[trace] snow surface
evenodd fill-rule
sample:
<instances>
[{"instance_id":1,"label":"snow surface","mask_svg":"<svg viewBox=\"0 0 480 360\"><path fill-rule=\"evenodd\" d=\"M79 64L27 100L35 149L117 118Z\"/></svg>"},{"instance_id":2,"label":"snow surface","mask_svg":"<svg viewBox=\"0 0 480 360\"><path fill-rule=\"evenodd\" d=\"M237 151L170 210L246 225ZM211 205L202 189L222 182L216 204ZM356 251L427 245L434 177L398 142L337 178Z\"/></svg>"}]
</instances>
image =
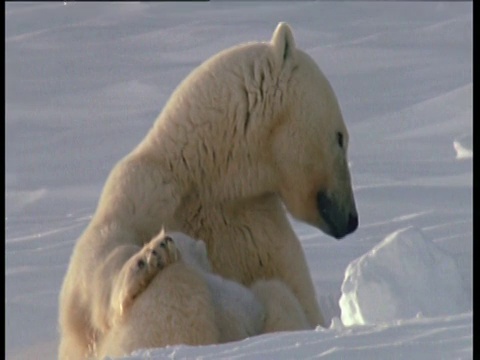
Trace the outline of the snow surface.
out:
<instances>
[{"instance_id":1,"label":"snow surface","mask_svg":"<svg viewBox=\"0 0 480 360\"><path fill-rule=\"evenodd\" d=\"M339 301L342 322L345 326L372 324L422 316L432 317L436 316L466 312L473 306L466 293L455 260L434 243L423 236L422 232L411 227L394 232L366 254L351 262L346 269L345 278L341 288L342 294Z\"/></svg>"},{"instance_id":2,"label":"snow surface","mask_svg":"<svg viewBox=\"0 0 480 360\"><path fill-rule=\"evenodd\" d=\"M472 312L473 263L472 128L472 2L348 2L134 3L12 3L6 3L6 122L5 313L6 359L51 359L56 358L58 294L74 243L90 219L110 168L143 138L174 88L199 63L224 48L250 40L269 40L278 21L287 21L293 26L297 44L317 61L336 91L351 137L349 156L360 221L358 231L339 242L311 227L292 220L293 226L303 244L321 308L332 324L328 329L264 335L229 344L201 347L176 346L168 348L139 351L129 359L159 358L338 359L473 359ZM373 272L359 275L352 283L361 292L375 281L381 282L380 293L365 304L357 301L369 325L348 326L339 305L345 273L350 276L363 258ZM389 302L394 310L380 318L372 311ZM465 303L444 298L457 294ZM411 281L411 291L403 289L403 281ZM410 267L414 274L401 271Z\"/></svg>"}]
</instances>

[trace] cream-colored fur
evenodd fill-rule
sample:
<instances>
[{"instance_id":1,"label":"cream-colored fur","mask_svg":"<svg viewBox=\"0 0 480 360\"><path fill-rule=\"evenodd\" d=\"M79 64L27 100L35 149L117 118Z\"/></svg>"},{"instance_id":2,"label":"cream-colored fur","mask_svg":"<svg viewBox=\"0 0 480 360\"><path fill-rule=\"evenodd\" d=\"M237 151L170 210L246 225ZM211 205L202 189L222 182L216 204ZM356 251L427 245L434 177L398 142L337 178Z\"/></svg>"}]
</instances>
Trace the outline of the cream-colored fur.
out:
<instances>
[{"instance_id":1,"label":"cream-colored fur","mask_svg":"<svg viewBox=\"0 0 480 360\"><path fill-rule=\"evenodd\" d=\"M106 356L119 356L126 355L137 349L159 347L176 344L203 345L218 343L222 339L216 323L214 303L206 281L200 270L184 261L172 241L164 241L169 238L162 232L150 242L158 243L157 251L158 257L163 259L154 278L146 275L152 271L145 264L140 270L136 263L131 263L130 271L138 273L122 283L125 289L142 288L125 308L115 307L112 311L112 325L105 333L103 338L96 343L96 352L91 355L102 359ZM120 289L119 294L124 293Z\"/></svg>"},{"instance_id":2,"label":"cream-colored fur","mask_svg":"<svg viewBox=\"0 0 480 360\"><path fill-rule=\"evenodd\" d=\"M262 333L267 333L281 331L305 330L309 328L308 321L304 313L298 300L282 281L275 280L260 280L252 285L251 290L264 307L265 311L265 322L262 329Z\"/></svg>"},{"instance_id":3,"label":"cream-colored fur","mask_svg":"<svg viewBox=\"0 0 480 360\"><path fill-rule=\"evenodd\" d=\"M60 295L60 321L61 338L59 357L63 359L88 357L112 326L112 297L131 256L135 256L165 225L166 231L178 231L205 240L214 273L248 286L260 279L277 278L289 288L300 303L312 328L319 324L325 325L317 303L315 291L302 248L287 218L283 205L297 218L313 225L339 239L356 229L358 221L347 162L348 134L334 93L328 81L313 60L296 46L289 26L281 22L269 42L244 44L220 52L194 70L176 89L144 140L114 167L107 180L92 220L76 243ZM150 301L144 312L156 311Z\"/></svg>"},{"instance_id":4,"label":"cream-colored fur","mask_svg":"<svg viewBox=\"0 0 480 360\"><path fill-rule=\"evenodd\" d=\"M125 356L138 349L162 347L175 344L203 345L233 341L268 332L309 329L309 325L298 301L288 288L278 280L259 280L252 287L253 291L233 281L224 279L212 273L204 242L200 240L195 240L181 233L174 233L165 235L163 231L143 249L151 257L152 249L156 251L158 261L152 261L139 267L137 262L130 262L130 271L135 275L126 277L123 285L127 291L133 288L139 290L126 308L116 307L112 315L115 319L111 328L97 345L97 351L94 355L101 359L107 356ZM157 273L153 278L149 276L153 271L148 267L154 267Z\"/></svg>"}]
</instances>

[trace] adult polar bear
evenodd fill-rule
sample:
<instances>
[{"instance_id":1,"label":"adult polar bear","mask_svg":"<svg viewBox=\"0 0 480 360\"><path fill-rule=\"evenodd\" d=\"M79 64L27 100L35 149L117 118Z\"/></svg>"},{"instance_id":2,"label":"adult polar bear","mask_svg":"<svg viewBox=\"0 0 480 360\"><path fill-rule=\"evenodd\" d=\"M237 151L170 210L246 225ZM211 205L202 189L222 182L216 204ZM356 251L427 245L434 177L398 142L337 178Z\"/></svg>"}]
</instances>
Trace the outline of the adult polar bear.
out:
<instances>
[{"instance_id":1,"label":"adult polar bear","mask_svg":"<svg viewBox=\"0 0 480 360\"><path fill-rule=\"evenodd\" d=\"M313 60L304 52L296 48L291 30L287 24L280 22L269 43L248 43L220 52L194 70L177 88L145 138L136 148L115 166L107 180L94 216L75 246L60 296L60 358L88 357L112 325L110 305L113 287L118 279L109 275L120 273L124 264L164 227L169 231L179 231L205 241L214 272L248 286L258 279L276 278L282 280L298 298L312 327L324 324L301 245L286 217L282 201L293 216L317 227L336 238L341 238L357 229L358 221L347 162L348 134L334 93L328 81Z\"/></svg>"}]
</instances>

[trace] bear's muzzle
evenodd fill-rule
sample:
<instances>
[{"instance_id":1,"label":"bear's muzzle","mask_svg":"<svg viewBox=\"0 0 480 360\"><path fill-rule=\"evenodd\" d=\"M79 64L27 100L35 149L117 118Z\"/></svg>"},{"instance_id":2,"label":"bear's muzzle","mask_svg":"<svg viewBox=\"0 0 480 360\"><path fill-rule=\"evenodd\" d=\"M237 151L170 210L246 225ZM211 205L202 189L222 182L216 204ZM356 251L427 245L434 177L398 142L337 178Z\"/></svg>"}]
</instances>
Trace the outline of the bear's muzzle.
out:
<instances>
[{"instance_id":1,"label":"bear's muzzle","mask_svg":"<svg viewBox=\"0 0 480 360\"><path fill-rule=\"evenodd\" d=\"M324 192L319 192L317 195L317 207L320 215L328 227L328 229L322 229L328 234L338 239L340 239L356 230L358 226L358 216L356 210L350 211L346 211L339 206L337 201L334 200Z\"/></svg>"}]
</instances>

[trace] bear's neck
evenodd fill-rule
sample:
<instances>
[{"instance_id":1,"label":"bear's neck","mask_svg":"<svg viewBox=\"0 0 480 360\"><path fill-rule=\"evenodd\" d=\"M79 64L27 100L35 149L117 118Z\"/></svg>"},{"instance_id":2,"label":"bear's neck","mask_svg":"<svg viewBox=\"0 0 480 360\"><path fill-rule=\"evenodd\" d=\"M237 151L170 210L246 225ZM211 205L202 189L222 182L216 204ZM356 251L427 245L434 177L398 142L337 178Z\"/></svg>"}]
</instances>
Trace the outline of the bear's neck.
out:
<instances>
[{"instance_id":1,"label":"bear's neck","mask_svg":"<svg viewBox=\"0 0 480 360\"><path fill-rule=\"evenodd\" d=\"M177 117L173 122L166 116L161 114L155 125L145 139L145 149L155 149L155 158L164 165L162 167L172 172L168 176L176 182L178 191L185 198L195 198L202 204L209 203L213 206L217 204L223 204L253 199L277 191L276 178L266 159L266 154L259 153L257 147L251 145L247 138L235 139L235 129L219 126L213 129L206 125L195 124L188 120L179 122Z\"/></svg>"},{"instance_id":2,"label":"bear's neck","mask_svg":"<svg viewBox=\"0 0 480 360\"><path fill-rule=\"evenodd\" d=\"M259 99L249 99L252 92L247 93L241 76L243 69L229 68L224 71L217 71L214 75L202 68L210 66L208 62L189 75L173 94L149 133L139 148L154 154L172 173L184 196L189 196L193 193L204 203L222 204L247 199L251 199L278 192L278 181L272 159L267 127L275 112L271 109L264 113L267 106L261 103L271 101L265 91Z\"/></svg>"}]
</instances>

